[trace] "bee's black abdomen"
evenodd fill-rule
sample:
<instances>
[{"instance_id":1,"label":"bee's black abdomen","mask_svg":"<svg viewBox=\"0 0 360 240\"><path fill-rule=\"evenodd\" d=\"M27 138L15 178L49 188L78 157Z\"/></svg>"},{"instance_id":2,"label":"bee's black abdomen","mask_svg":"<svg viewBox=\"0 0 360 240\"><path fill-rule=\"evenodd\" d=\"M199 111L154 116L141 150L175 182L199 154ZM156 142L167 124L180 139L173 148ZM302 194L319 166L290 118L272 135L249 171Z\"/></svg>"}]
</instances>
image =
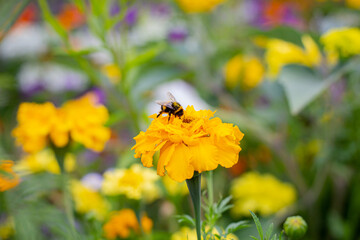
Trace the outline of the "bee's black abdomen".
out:
<instances>
[{"instance_id":1,"label":"bee's black abdomen","mask_svg":"<svg viewBox=\"0 0 360 240\"><path fill-rule=\"evenodd\" d=\"M176 114L176 116L181 117L184 113L183 109L181 108Z\"/></svg>"}]
</instances>

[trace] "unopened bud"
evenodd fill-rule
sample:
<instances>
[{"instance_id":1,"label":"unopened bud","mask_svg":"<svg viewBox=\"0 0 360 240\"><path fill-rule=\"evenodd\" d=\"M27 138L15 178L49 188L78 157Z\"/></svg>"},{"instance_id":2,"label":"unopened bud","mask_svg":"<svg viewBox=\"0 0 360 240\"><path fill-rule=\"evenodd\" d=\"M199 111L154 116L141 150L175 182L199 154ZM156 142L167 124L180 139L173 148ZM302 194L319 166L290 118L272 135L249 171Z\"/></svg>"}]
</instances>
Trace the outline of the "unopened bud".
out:
<instances>
[{"instance_id":1,"label":"unopened bud","mask_svg":"<svg viewBox=\"0 0 360 240\"><path fill-rule=\"evenodd\" d=\"M307 230L307 224L304 219L300 216L293 216L287 218L284 224L284 229L286 234L290 239L294 239L294 240L302 238L305 234Z\"/></svg>"}]
</instances>

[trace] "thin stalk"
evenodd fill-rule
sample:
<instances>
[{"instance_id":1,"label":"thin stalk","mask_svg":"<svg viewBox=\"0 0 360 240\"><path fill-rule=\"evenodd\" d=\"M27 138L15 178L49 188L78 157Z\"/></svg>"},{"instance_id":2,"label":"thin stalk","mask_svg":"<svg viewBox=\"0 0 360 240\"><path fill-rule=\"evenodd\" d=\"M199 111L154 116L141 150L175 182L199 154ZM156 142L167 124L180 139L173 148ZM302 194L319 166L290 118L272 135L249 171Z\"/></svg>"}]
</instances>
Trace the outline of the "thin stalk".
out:
<instances>
[{"instance_id":1,"label":"thin stalk","mask_svg":"<svg viewBox=\"0 0 360 240\"><path fill-rule=\"evenodd\" d=\"M207 178L206 177L207 182L208 198L209 206L212 206L214 201L213 190L213 171L208 171L206 176Z\"/></svg>"},{"instance_id":2,"label":"thin stalk","mask_svg":"<svg viewBox=\"0 0 360 240\"><path fill-rule=\"evenodd\" d=\"M194 176L190 179L186 180L187 185L193 203L195 215L195 221L197 237L197 240L201 240L201 176L198 172L194 172Z\"/></svg>"},{"instance_id":3,"label":"thin stalk","mask_svg":"<svg viewBox=\"0 0 360 240\"><path fill-rule=\"evenodd\" d=\"M65 166L64 161L65 163L65 158L68 148L67 146L63 148L60 148L53 146L53 148L55 155L57 161L61 170L61 184L63 195L63 201L65 209L65 213L68 221L70 225L72 234L75 236L76 231L75 228L75 221L73 213L73 208L71 198L71 194L69 190L69 179L68 175L65 170Z\"/></svg>"}]
</instances>

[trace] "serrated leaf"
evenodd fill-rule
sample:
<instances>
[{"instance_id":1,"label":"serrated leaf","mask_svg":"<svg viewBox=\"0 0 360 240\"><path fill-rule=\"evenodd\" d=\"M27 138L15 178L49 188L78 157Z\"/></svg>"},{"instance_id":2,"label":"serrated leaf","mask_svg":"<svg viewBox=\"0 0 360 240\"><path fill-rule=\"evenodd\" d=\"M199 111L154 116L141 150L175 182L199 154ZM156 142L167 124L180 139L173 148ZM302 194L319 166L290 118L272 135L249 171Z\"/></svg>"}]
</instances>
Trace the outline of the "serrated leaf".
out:
<instances>
[{"instance_id":1,"label":"serrated leaf","mask_svg":"<svg viewBox=\"0 0 360 240\"><path fill-rule=\"evenodd\" d=\"M261 240L263 240L263 230L260 222L257 216L251 211L250 212L255 223L259 234Z\"/></svg>"},{"instance_id":2,"label":"serrated leaf","mask_svg":"<svg viewBox=\"0 0 360 240\"><path fill-rule=\"evenodd\" d=\"M268 240L269 240L272 234L274 228L274 224L272 222L267 229L265 239Z\"/></svg>"},{"instance_id":3,"label":"serrated leaf","mask_svg":"<svg viewBox=\"0 0 360 240\"><path fill-rule=\"evenodd\" d=\"M237 231L243 228L249 227L248 221L240 221L238 222L229 224L226 228L225 231L226 234L229 234Z\"/></svg>"},{"instance_id":4,"label":"serrated leaf","mask_svg":"<svg viewBox=\"0 0 360 240\"><path fill-rule=\"evenodd\" d=\"M185 214L183 215L176 215L175 218L177 219L179 223L185 223L193 227L195 227L195 220L190 216Z\"/></svg>"}]
</instances>

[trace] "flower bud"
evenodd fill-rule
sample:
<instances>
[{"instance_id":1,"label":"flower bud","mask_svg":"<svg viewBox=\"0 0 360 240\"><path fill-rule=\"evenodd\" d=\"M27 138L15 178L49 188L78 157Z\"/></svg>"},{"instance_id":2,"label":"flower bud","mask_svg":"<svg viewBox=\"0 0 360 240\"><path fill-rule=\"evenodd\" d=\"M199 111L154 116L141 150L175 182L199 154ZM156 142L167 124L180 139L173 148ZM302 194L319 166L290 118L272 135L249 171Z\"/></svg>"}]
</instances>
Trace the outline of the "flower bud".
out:
<instances>
[{"instance_id":1,"label":"flower bud","mask_svg":"<svg viewBox=\"0 0 360 240\"><path fill-rule=\"evenodd\" d=\"M293 216L287 218L284 224L284 228L286 235L290 238L295 240L298 239L302 238L305 234L307 230L307 224L304 219L300 216Z\"/></svg>"}]
</instances>

